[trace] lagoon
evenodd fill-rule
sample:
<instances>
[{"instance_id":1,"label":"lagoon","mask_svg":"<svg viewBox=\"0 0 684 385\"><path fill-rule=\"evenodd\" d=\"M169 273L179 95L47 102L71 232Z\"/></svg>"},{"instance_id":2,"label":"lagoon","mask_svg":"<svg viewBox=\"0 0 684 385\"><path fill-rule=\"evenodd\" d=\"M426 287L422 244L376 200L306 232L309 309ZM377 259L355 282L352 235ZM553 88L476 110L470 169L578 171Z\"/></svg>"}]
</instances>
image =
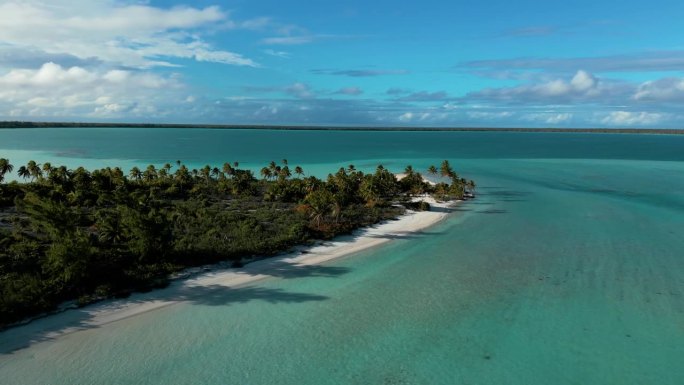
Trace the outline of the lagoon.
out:
<instances>
[{"instance_id":1,"label":"lagoon","mask_svg":"<svg viewBox=\"0 0 684 385\"><path fill-rule=\"evenodd\" d=\"M194 167L233 161L256 169L270 161L285 158L314 174L352 164L366 172L381 163L398 172L408 163L420 170L447 158L463 176L478 181L478 199L461 205L445 222L420 233L325 264L329 273L272 278L236 290L211 290L193 300L99 327L25 345L21 350L8 349L27 330L46 330L71 318L78 325L80 310L70 311L0 333L0 378L10 384L193 384L460 384L679 384L684 376L684 237L684 136L673 135L435 132L251 131L247 130L63 128L55 129L0 130L0 157L9 158L15 166L33 160L72 167L124 166L171 163L178 159Z\"/></svg>"}]
</instances>

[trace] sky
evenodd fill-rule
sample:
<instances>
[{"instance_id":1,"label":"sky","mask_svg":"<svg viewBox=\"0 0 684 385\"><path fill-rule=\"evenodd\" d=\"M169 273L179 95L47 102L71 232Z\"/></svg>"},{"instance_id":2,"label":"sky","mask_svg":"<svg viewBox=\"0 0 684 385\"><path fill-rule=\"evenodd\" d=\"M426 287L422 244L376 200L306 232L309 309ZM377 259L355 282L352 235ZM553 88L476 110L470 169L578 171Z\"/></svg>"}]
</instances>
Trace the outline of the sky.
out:
<instances>
[{"instance_id":1,"label":"sky","mask_svg":"<svg viewBox=\"0 0 684 385\"><path fill-rule=\"evenodd\" d=\"M0 120L192 123L290 125L484 127L595 127L684 128L684 3L680 0L543 0L423 1L383 0L318 1L285 0L151 0L0 0Z\"/></svg>"}]
</instances>

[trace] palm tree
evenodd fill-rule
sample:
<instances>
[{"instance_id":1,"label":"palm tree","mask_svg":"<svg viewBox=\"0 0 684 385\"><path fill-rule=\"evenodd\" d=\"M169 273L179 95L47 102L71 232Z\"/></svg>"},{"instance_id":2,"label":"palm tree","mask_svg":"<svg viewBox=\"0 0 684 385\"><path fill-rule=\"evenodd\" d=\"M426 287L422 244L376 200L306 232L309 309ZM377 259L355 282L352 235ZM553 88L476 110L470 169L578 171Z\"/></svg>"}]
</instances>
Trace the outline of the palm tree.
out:
<instances>
[{"instance_id":1,"label":"palm tree","mask_svg":"<svg viewBox=\"0 0 684 385\"><path fill-rule=\"evenodd\" d=\"M272 177L272 173L271 169L267 167L263 167L260 171L260 175L265 179L263 180L269 179Z\"/></svg>"},{"instance_id":2,"label":"palm tree","mask_svg":"<svg viewBox=\"0 0 684 385\"><path fill-rule=\"evenodd\" d=\"M182 165L176 170L175 175L175 180L179 183L181 192L183 191L183 189L184 185L189 184L191 181L190 173L186 166Z\"/></svg>"},{"instance_id":3,"label":"palm tree","mask_svg":"<svg viewBox=\"0 0 684 385\"><path fill-rule=\"evenodd\" d=\"M304 190L308 193L315 191L319 188L322 183L318 178L311 176L304 179Z\"/></svg>"},{"instance_id":4,"label":"palm tree","mask_svg":"<svg viewBox=\"0 0 684 385\"><path fill-rule=\"evenodd\" d=\"M356 170L354 165L353 164L349 164L348 166L348 170L350 173L355 171Z\"/></svg>"},{"instance_id":5,"label":"palm tree","mask_svg":"<svg viewBox=\"0 0 684 385\"><path fill-rule=\"evenodd\" d=\"M221 173L221 171L218 167L214 167L211 171L211 175L216 179L218 180Z\"/></svg>"},{"instance_id":6,"label":"palm tree","mask_svg":"<svg viewBox=\"0 0 684 385\"><path fill-rule=\"evenodd\" d=\"M288 164L288 160L286 159L282 159L282 161L283 165L287 166Z\"/></svg>"},{"instance_id":7,"label":"palm tree","mask_svg":"<svg viewBox=\"0 0 684 385\"><path fill-rule=\"evenodd\" d=\"M54 169L53 168L49 162L45 162L42 166L42 171L46 179L50 177L50 175Z\"/></svg>"},{"instance_id":8,"label":"palm tree","mask_svg":"<svg viewBox=\"0 0 684 385\"><path fill-rule=\"evenodd\" d=\"M4 181L4 176L9 173L11 173L14 167L10 164L8 160L4 158L0 158L0 182Z\"/></svg>"},{"instance_id":9,"label":"palm tree","mask_svg":"<svg viewBox=\"0 0 684 385\"><path fill-rule=\"evenodd\" d=\"M294 173L300 176L304 175L304 173L302 167L298 166L297 165L294 169Z\"/></svg>"},{"instance_id":10,"label":"palm tree","mask_svg":"<svg viewBox=\"0 0 684 385\"><path fill-rule=\"evenodd\" d=\"M52 183L55 184L65 184L66 182L69 178L69 172L65 166L61 166L57 168L52 168L52 169L49 174L49 178Z\"/></svg>"},{"instance_id":11,"label":"palm tree","mask_svg":"<svg viewBox=\"0 0 684 385\"><path fill-rule=\"evenodd\" d=\"M211 177L211 166L207 165L206 165L200 170L202 176L208 184L209 184Z\"/></svg>"},{"instance_id":12,"label":"palm tree","mask_svg":"<svg viewBox=\"0 0 684 385\"><path fill-rule=\"evenodd\" d=\"M331 210L331 214L335 219L335 223L338 223L339 221L340 216L342 212L342 207L340 203L336 200L335 200L332 206Z\"/></svg>"},{"instance_id":13,"label":"palm tree","mask_svg":"<svg viewBox=\"0 0 684 385\"><path fill-rule=\"evenodd\" d=\"M455 178L457 177L450 164L448 160L444 160L441 164L440 167L440 175L443 177L448 177Z\"/></svg>"},{"instance_id":14,"label":"palm tree","mask_svg":"<svg viewBox=\"0 0 684 385\"><path fill-rule=\"evenodd\" d=\"M139 168L134 166L130 171L129 176L133 179L138 182L141 180L143 175L140 169Z\"/></svg>"},{"instance_id":15,"label":"palm tree","mask_svg":"<svg viewBox=\"0 0 684 385\"><path fill-rule=\"evenodd\" d=\"M146 182L150 183L156 179L157 177L157 173L156 169L154 165L148 165L146 169L143 173L143 178Z\"/></svg>"},{"instance_id":16,"label":"palm tree","mask_svg":"<svg viewBox=\"0 0 684 385\"><path fill-rule=\"evenodd\" d=\"M325 189L319 189L321 190L316 190L310 193L306 196L305 201L310 210L310 218L316 223L316 227L320 228L321 222L327 214L331 212L335 201L333 194L329 191Z\"/></svg>"},{"instance_id":17,"label":"palm tree","mask_svg":"<svg viewBox=\"0 0 684 385\"><path fill-rule=\"evenodd\" d=\"M42 178L42 171L40 167L35 161L31 160L27 163L27 168L32 178L32 182L33 180Z\"/></svg>"},{"instance_id":18,"label":"palm tree","mask_svg":"<svg viewBox=\"0 0 684 385\"><path fill-rule=\"evenodd\" d=\"M21 166L18 170L18 175L25 180L29 178L31 175L31 174L26 166Z\"/></svg>"},{"instance_id":19,"label":"palm tree","mask_svg":"<svg viewBox=\"0 0 684 385\"><path fill-rule=\"evenodd\" d=\"M430 165L427 170L428 174L433 175L437 175L438 171L436 167L434 165Z\"/></svg>"},{"instance_id":20,"label":"palm tree","mask_svg":"<svg viewBox=\"0 0 684 385\"><path fill-rule=\"evenodd\" d=\"M87 189L90 185L92 180L90 173L86 169L82 167L78 167L77 169L72 172L72 180L75 184L78 189L83 190Z\"/></svg>"},{"instance_id":21,"label":"palm tree","mask_svg":"<svg viewBox=\"0 0 684 385\"><path fill-rule=\"evenodd\" d=\"M289 168L286 164L285 166L281 168L279 172L279 177L282 179L280 180L285 180L292 176Z\"/></svg>"},{"instance_id":22,"label":"palm tree","mask_svg":"<svg viewBox=\"0 0 684 385\"><path fill-rule=\"evenodd\" d=\"M110 173L110 177L113 183L117 188L122 187L125 185L126 179L122 169L119 167L114 167L114 168Z\"/></svg>"},{"instance_id":23,"label":"palm tree","mask_svg":"<svg viewBox=\"0 0 684 385\"><path fill-rule=\"evenodd\" d=\"M231 177L234 173L234 170L230 163L227 162L223 164L223 169L222 167L223 172L227 175L231 175Z\"/></svg>"}]
</instances>

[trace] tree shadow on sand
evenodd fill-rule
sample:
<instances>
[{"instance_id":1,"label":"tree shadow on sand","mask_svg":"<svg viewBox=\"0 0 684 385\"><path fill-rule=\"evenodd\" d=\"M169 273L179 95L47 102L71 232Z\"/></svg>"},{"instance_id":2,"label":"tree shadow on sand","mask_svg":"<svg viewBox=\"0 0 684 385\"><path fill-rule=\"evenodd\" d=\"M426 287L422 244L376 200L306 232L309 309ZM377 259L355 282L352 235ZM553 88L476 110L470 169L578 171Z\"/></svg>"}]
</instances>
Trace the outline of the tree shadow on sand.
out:
<instances>
[{"instance_id":1,"label":"tree shadow on sand","mask_svg":"<svg viewBox=\"0 0 684 385\"><path fill-rule=\"evenodd\" d=\"M235 272L246 274L254 274L265 275L273 277L289 279L296 278L321 277L334 278L349 273L351 269L344 267L320 265L303 265L294 263L279 259L269 259L253 264L248 264L242 269Z\"/></svg>"},{"instance_id":2,"label":"tree shadow on sand","mask_svg":"<svg viewBox=\"0 0 684 385\"><path fill-rule=\"evenodd\" d=\"M273 304L280 303L300 303L314 301L322 301L330 298L328 297L314 294L304 293L289 292L282 289L274 289L255 286L232 288L220 285L211 285L207 286L199 286L185 287L171 300L186 302L197 305L216 306L224 306L239 303L245 303L257 300Z\"/></svg>"},{"instance_id":3,"label":"tree shadow on sand","mask_svg":"<svg viewBox=\"0 0 684 385\"><path fill-rule=\"evenodd\" d=\"M227 306L255 301L260 301L272 304L285 303L291 304L326 300L330 297L317 294L290 292L283 289L254 286L230 287L217 284L193 286L192 281L177 281L167 288L146 293L137 293L125 300L109 300L82 308L73 309L39 319L22 326L11 328L0 333L0 357L7 355L40 342L54 340L62 336L84 330L93 329L147 312L182 303L205 306ZM305 266L277 260L267 271L258 271L258 274L284 278L323 277L336 277L349 272L348 268L315 265ZM154 302L152 309L136 311L134 307ZM98 312L115 315L104 321L96 316ZM247 269L233 270L252 275ZM128 315L123 310L134 309Z\"/></svg>"},{"instance_id":4,"label":"tree shadow on sand","mask_svg":"<svg viewBox=\"0 0 684 385\"><path fill-rule=\"evenodd\" d=\"M362 235L365 237L377 239L398 240L406 240L417 239L427 237L432 237L440 234L444 234L444 232L427 232L422 231L418 232L394 232L390 234L368 234Z\"/></svg>"}]
</instances>

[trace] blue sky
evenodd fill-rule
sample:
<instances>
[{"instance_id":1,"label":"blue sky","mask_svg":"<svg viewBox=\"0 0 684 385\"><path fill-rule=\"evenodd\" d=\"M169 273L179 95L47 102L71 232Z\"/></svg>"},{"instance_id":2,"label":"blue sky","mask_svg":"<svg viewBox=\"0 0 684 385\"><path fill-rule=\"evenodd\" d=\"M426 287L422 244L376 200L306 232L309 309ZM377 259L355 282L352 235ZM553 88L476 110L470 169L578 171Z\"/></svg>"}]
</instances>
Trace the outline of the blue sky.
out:
<instances>
[{"instance_id":1,"label":"blue sky","mask_svg":"<svg viewBox=\"0 0 684 385\"><path fill-rule=\"evenodd\" d=\"M381 126L684 127L684 81L684 4L680 1L541 1L535 0L470 2L420 1L191 1L74 0L62 2L0 0L0 120L50 120L206 123Z\"/></svg>"}]
</instances>

